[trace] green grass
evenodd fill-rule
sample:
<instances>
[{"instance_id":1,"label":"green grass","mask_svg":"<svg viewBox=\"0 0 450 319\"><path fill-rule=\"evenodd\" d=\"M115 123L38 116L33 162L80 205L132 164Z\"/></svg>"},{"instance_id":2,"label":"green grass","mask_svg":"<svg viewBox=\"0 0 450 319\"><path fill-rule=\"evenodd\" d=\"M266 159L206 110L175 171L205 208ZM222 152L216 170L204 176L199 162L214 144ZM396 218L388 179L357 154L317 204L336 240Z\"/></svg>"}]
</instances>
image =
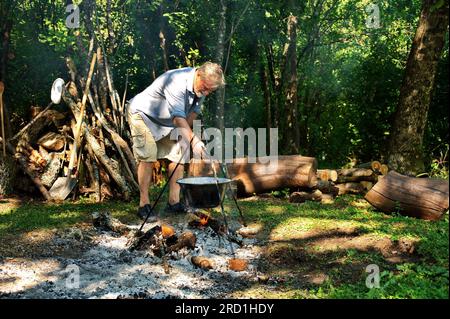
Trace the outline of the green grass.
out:
<instances>
[{"instance_id":1,"label":"green grass","mask_svg":"<svg viewBox=\"0 0 450 319\"><path fill-rule=\"evenodd\" d=\"M341 196L332 204L327 205L310 201L301 205L290 203L286 200L273 198L250 201L239 201L239 205L249 223L260 223L264 230L263 240L268 250L272 249L272 256L280 255L280 264L266 265L259 270L271 276L282 278L274 286L258 283L241 292L236 292L236 297L278 298L449 298L448 266L449 262L449 221L448 214L441 220L432 222L401 216L397 214L387 215L376 211L358 196ZM62 228L70 227L80 223L90 222L92 212L98 210L108 210L117 218L124 222L137 222L135 215L137 202L112 201L100 204L92 203L86 200L58 205L54 204L28 203L15 207L0 203L0 240L5 236L20 235L32 230ZM328 240L334 236L338 238L336 230L353 229L359 235L382 240L387 238L394 242L404 239L412 239L417 243L413 262L390 263L377 250L364 250L353 248L328 251L322 247L320 240ZM381 272L380 287L369 289L366 285L366 265L377 264ZM233 202L226 200L226 208L232 218L237 219L238 214ZM304 276L322 274L325 279L318 283L308 283ZM316 234L315 236L304 238L305 234ZM152 193L152 197L156 198L157 188ZM166 203L163 197L160 205Z\"/></svg>"}]
</instances>

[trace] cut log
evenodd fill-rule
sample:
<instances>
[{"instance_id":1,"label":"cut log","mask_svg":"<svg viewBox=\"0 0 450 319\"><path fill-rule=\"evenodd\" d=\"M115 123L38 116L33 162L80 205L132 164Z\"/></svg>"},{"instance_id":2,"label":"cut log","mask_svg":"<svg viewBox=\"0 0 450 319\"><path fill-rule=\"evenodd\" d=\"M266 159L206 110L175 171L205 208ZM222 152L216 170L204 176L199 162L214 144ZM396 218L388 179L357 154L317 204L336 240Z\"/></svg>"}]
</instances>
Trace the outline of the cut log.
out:
<instances>
[{"instance_id":1,"label":"cut log","mask_svg":"<svg viewBox=\"0 0 450 319\"><path fill-rule=\"evenodd\" d=\"M61 160L58 154L54 153L49 154L50 159L41 176L41 178L43 185L49 188L51 187L58 177L59 172L60 172L61 165Z\"/></svg>"},{"instance_id":2,"label":"cut log","mask_svg":"<svg viewBox=\"0 0 450 319\"><path fill-rule=\"evenodd\" d=\"M63 149L65 143L63 135L53 132L49 132L45 134L45 135L38 139L37 144L49 150L54 151L59 151Z\"/></svg>"},{"instance_id":3,"label":"cut log","mask_svg":"<svg viewBox=\"0 0 450 319\"><path fill-rule=\"evenodd\" d=\"M50 154L45 148L39 145L39 153L42 157L43 158L48 162L50 161L52 156Z\"/></svg>"},{"instance_id":4,"label":"cut log","mask_svg":"<svg viewBox=\"0 0 450 319\"><path fill-rule=\"evenodd\" d=\"M366 191L368 191L373 187L373 183L368 181L360 181L359 183L363 186Z\"/></svg>"},{"instance_id":5,"label":"cut log","mask_svg":"<svg viewBox=\"0 0 450 319\"><path fill-rule=\"evenodd\" d=\"M322 198L321 203L326 204L333 204L334 202L335 196L334 196L331 194L322 194Z\"/></svg>"},{"instance_id":6,"label":"cut log","mask_svg":"<svg viewBox=\"0 0 450 319\"><path fill-rule=\"evenodd\" d=\"M386 213L397 212L403 215L429 220L439 220L449 207L449 180L426 178L415 178L402 175L394 171L391 171L382 179L366 194L365 199L372 205L378 209Z\"/></svg>"},{"instance_id":7,"label":"cut log","mask_svg":"<svg viewBox=\"0 0 450 319\"><path fill-rule=\"evenodd\" d=\"M338 177L336 182L339 183L355 182L364 181L376 182L377 180L377 175L371 170L373 169L356 168L353 168L349 169L344 169L338 170Z\"/></svg>"},{"instance_id":8,"label":"cut log","mask_svg":"<svg viewBox=\"0 0 450 319\"><path fill-rule=\"evenodd\" d=\"M389 169L387 165L386 164L382 164L380 169L380 173L384 176L388 174Z\"/></svg>"},{"instance_id":9,"label":"cut log","mask_svg":"<svg viewBox=\"0 0 450 319\"><path fill-rule=\"evenodd\" d=\"M302 203L309 200L310 201L321 201L322 199L322 192L319 190L315 190L315 191L311 193L303 192L294 192L290 195L289 200L289 202L294 203Z\"/></svg>"},{"instance_id":10,"label":"cut log","mask_svg":"<svg viewBox=\"0 0 450 319\"><path fill-rule=\"evenodd\" d=\"M370 161L372 162L363 163L356 166L359 168L372 169L374 172L379 173L380 173L381 169L381 165L383 165L378 161Z\"/></svg>"},{"instance_id":11,"label":"cut log","mask_svg":"<svg viewBox=\"0 0 450 319\"><path fill-rule=\"evenodd\" d=\"M191 259L192 264L196 267L199 268L207 270L215 268L213 262L209 259L205 257L201 256L192 256Z\"/></svg>"},{"instance_id":12,"label":"cut log","mask_svg":"<svg viewBox=\"0 0 450 319\"><path fill-rule=\"evenodd\" d=\"M268 157L261 157L254 159L242 158L236 159L231 163L227 163L226 165L230 178L236 182L238 195L242 196L268 192L274 190L285 188L314 188L317 184L317 161L315 158L299 156L279 156L276 162L272 159ZM192 159L189 165L189 176L213 176L213 172L211 164L209 160L198 160ZM221 173L219 164L215 161L216 172Z\"/></svg>"},{"instance_id":13,"label":"cut log","mask_svg":"<svg viewBox=\"0 0 450 319\"><path fill-rule=\"evenodd\" d=\"M338 175L337 171L335 170L323 169L321 170L317 170L317 176L320 180L325 181L330 181L334 182L337 181Z\"/></svg>"},{"instance_id":14,"label":"cut log","mask_svg":"<svg viewBox=\"0 0 450 319\"><path fill-rule=\"evenodd\" d=\"M337 196L339 193L339 188L336 187L335 184L329 181L318 180L317 186L316 186L318 190L319 190L324 194L330 194L333 196Z\"/></svg>"},{"instance_id":15,"label":"cut log","mask_svg":"<svg viewBox=\"0 0 450 319\"><path fill-rule=\"evenodd\" d=\"M26 159L19 153L15 153L15 149L14 148L10 143L6 142L6 146L8 150L11 154L14 154L16 159L19 163L22 169L30 178L35 185L39 190L46 200L50 201L53 199L52 198L45 187L42 183L42 181L36 176L34 172L33 172L28 169L28 165ZM1 137L0 139L0 143L4 142Z\"/></svg>"},{"instance_id":16,"label":"cut log","mask_svg":"<svg viewBox=\"0 0 450 319\"><path fill-rule=\"evenodd\" d=\"M352 182L348 182L348 183L337 184L336 186L339 190L339 191L338 195L349 194L360 194L365 192L364 186L359 183Z\"/></svg>"}]
</instances>

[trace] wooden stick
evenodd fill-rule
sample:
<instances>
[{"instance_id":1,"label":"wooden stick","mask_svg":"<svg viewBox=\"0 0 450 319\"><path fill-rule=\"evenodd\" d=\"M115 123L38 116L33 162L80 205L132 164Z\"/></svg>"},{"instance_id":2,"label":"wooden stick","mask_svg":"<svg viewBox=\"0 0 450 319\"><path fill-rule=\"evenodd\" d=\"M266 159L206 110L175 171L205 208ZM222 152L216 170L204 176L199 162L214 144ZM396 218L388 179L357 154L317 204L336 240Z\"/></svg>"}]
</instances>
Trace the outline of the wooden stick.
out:
<instances>
[{"instance_id":1,"label":"wooden stick","mask_svg":"<svg viewBox=\"0 0 450 319\"><path fill-rule=\"evenodd\" d=\"M125 90L124 91L123 98L120 111L121 117L120 126L120 130L119 134L122 136L123 135L124 125L124 118L126 117L125 110L125 104L127 92L128 82L128 71L126 74Z\"/></svg>"},{"instance_id":2,"label":"wooden stick","mask_svg":"<svg viewBox=\"0 0 450 319\"><path fill-rule=\"evenodd\" d=\"M94 69L96 61L96 53L94 53L91 62L88 76L81 104L79 116L75 130L76 134L74 144L74 146L69 163L69 168L67 176L71 176L76 156L77 156L77 148L80 141L81 131L87 98L91 81L92 76Z\"/></svg>"},{"instance_id":3,"label":"wooden stick","mask_svg":"<svg viewBox=\"0 0 450 319\"><path fill-rule=\"evenodd\" d=\"M1 80L0 83L0 109L1 133L4 140L6 141L4 126L4 122L3 105L3 100L4 84ZM3 157L6 157L6 147L5 143L1 143L3 144Z\"/></svg>"}]
</instances>

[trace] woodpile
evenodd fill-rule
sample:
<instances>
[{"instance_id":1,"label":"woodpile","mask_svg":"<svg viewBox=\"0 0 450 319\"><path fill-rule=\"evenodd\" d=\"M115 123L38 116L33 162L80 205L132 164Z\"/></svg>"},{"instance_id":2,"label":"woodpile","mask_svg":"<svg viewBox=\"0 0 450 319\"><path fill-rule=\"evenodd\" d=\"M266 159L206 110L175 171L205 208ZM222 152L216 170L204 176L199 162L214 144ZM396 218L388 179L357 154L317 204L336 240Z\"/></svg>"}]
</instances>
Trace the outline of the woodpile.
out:
<instances>
[{"instance_id":1,"label":"woodpile","mask_svg":"<svg viewBox=\"0 0 450 319\"><path fill-rule=\"evenodd\" d=\"M320 201L323 203L333 203L336 196L346 194L366 194L382 177L388 173L388 166L377 161L364 163L352 168L339 169L335 170L331 169L317 169L317 182L315 186L310 189L292 192L289 198L290 202L301 203L308 201Z\"/></svg>"},{"instance_id":2,"label":"woodpile","mask_svg":"<svg viewBox=\"0 0 450 319\"><path fill-rule=\"evenodd\" d=\"M86 63L77 67L71 58L66 58L70 79L63 89L62 96L63 103L56 108L52 103L44 109L33 106L31 110L31 121L14 136L5 143L7 150L15 158L23 172L30 177L30 180L46 200L65 199L66 195L60 198L50 191L56 180L65 177L75 180L76 186L71 192L71 198L85 194L92 194L98 201L111 197L128 200L131 194L138 192L136 162L130 147L131 143L125 118L125 95L121 98L114 86L113 76L108 64L108 60L101 47L96 48L92 40ZM91 80L87 75L90 60L97 62ZM80 141L76 143L77 127L80 127ZM86 111L82 112L83 101L86 105ZM69 165L71 157L74 157L73 166Z\"/></svg>"}]
</instances>

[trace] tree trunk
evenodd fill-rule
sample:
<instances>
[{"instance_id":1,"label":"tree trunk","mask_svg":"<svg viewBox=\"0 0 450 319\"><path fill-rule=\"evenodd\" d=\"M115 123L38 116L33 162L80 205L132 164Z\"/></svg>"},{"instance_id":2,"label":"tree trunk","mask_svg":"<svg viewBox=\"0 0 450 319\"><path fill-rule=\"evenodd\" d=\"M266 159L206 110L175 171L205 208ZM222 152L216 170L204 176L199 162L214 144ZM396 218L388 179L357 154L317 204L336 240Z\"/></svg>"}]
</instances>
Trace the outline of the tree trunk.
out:
<instances>
[{"instance_id":1,"label":"tree trunk","mask_svg":"<svg viewBox=\"0 0 450 319\"><path fill-rule=\"evenodd\" d=\"M286 123L284 126L283 133L286 150L291 153L298 153L299 149L300 135L299 137L298 114L298 98L297 85L298 81L297 74L297 17L290 15L288 19L288 25L287 29L288 37L288 43L286 43L283 55L285 56L285 65L283 69L283 81L285 101L284 107L286 116Z\"/></svg>"},{"instance_id":2,"label":"tree trunk","mask_svg":"<svg viewBox=\"0 0 450 319\"><path fill-rule=\"evenodd\" d=\"M108 54L111 55L114 53L115 45L115 37L113 25L111 17L111 0L107 0L106 7L107 30L108 32Z\"/></svg>"},{"instance_id":3,"label":"tree trunk","mask_svg":"<svg viewBox=\"0 0 450 319\"><path fill-rule=\"evenodd\" d=\"M279 77L276 76L275 72L274 61L273 50L272 45L268 45L266 49L266 55L268 64L269 74L272 86L273 102L273 121L274 127L279 127L280 120L279 115L280 114L279 105L280 82Z\"/></svg>"},{"instance_id":4,"label":"tree trunk","mask_svg":"<svg viewBox=\"0 0 450 319\"><path fill-rule=\"evenodd\" d=\"M1 37L2 41L2 52L0 58L0 81L3 82L4 87L8 88L7 83L6 73L7 71L7 66L9 51L10 40L11 32L13 24L13 21L8 18L8 14L10 14L7 9L6 16L6 20L4 24L0 26ZM12 136L12 132L10 124L8 119L10 118L8 109L6 103L3 103L3 112L4 122L6 133L5 132L6 137ZM5 138L5 136L2 137Z\"/></svg>"},{"instance_id":5,"label":"tree trunk","mask_svg":"<svg viewBox=\"0 0 450 319\"><path fill-rule=\"evenodd\" d=\"M404 78L400 93L400 98L391 133L391 137L388 150L388 159L389 167L407 175L416 175L424 170L424 166L422 144L429 106L435 78L437 65L442 52L445 40L445 36L448 26L448 16L449 4L447 0L438 5L439 1L424 0L418 26L408 59Z\"/></svg>"},{"instance_id":6,"label":"tree trunk","mask_svg":"<svg viewBox=\"0 0 450 319\"><path fill-rule=\"evenodd\" d=\"M223 64L225 47L226 20L227 6L227 0L220 0L220 15L218 29L218 33L217 44L216 49L215 62L221 65ZM216 105L214 115L215 113L215 124L216 126L223 134L224 130L224 114L225 92L225 88L223 87L216 90Z\"/></svg>"},{"instance_id":7,"label":"tree trunk","mask_svg":"<svg viewBox=\"0 0 450 319\"><path fill-rule=\"evenodd\" d=\"M160 28L159 32L160 46L162 52L164 71L168 71L169 70L168 57L166 45L165 31L164 20L164 15L163 17L164 12L164 8L162 2L159 8L159 15L160 23L159 28Z\"/></svg>"},{"instance_id":8,"label":"tree trunk","mask_svg":"<svg viewBox=\"0 0 450 319\"><path fill-rule=\"evenodd\" d=\"M270 87L267 70L263 62L263 58L264 57L260 56L260 71L261 89L262 89L264 93L264 97L266 125L267 129L272 127L271 106Z\"/></svg>"}]
</instances>

